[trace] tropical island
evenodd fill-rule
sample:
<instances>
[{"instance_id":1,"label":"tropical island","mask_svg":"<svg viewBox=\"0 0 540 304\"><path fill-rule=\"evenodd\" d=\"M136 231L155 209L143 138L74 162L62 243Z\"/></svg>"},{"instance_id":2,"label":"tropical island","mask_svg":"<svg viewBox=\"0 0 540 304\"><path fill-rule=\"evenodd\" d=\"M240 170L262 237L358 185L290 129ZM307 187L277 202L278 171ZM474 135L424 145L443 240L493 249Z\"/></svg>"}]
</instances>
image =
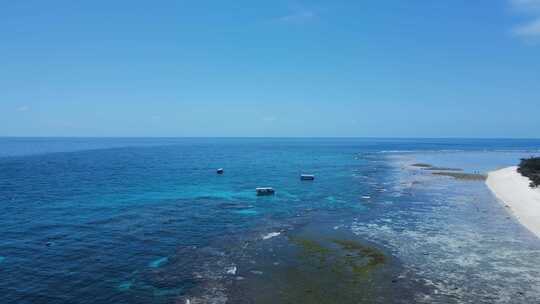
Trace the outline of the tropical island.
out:
<instances>
[{"instance_id":1,"label":"tropical island","mask_svg":"<svg viewBox=\"0 0 540 304\"><path fill-rule=\"evenodd\" d=\"M517 170L522 175L529 178L531 182L530 183L530 187L536 187L540 186L540 157L530 157L532 158L522 159Z\"/></svg>"}]
</instances>

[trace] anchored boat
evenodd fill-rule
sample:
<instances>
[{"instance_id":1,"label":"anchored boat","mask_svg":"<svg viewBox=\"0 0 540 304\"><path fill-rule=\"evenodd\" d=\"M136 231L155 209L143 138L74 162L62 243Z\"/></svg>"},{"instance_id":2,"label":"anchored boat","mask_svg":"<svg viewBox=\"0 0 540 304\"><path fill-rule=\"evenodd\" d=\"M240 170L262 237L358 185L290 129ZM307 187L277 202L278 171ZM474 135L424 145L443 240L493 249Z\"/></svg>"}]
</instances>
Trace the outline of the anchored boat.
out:
<instances>
[{"instance_id":1,"label":"anchored boat","mask_svg":"<svg viewBox=\"0 0 540 304\"><path fill-rule=\"evenodd\" d=\"M271 195L275 194L275 192L273 188L269 187L258 187L260 188L256 188L256 192L258 196Z\"/></svg>"},{"instance_id":2,"label":"anchored boat","mask_svg":"<svg viewBox=\"0 0 540 304\"><path fill-rule=\"evenodd\" d=\"M300 179L303 180L313 180L315 179L315 175L309 174L301 174Z\"/></svg>"}]
</instances>

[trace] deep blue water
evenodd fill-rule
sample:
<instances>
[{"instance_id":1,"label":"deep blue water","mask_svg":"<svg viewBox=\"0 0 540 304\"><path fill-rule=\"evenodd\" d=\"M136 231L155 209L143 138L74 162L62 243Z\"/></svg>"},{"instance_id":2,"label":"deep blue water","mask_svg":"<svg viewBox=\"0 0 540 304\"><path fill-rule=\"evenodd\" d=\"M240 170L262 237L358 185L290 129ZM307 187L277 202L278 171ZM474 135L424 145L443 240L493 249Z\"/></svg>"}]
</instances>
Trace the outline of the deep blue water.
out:
<instances>
[{"instance_id":1,"label":"deep blue water","mask_svg":"<svg viewBox=\"0 0 540 304\"><path fill-rule=\"evenodd\" d=\"M279 259L279 239L296 231L315 231L324 226L355 232L358 237L392 256L394 270L410 279L402 284L404 298L377 298L375 302L388 303L438 297L441 302L496 301L481 294L465 293L458 296L451 293L472 288L489 290L494 286L531 285L530 290L540 290L540 283L529 277L528 271L537 271L529 262L538 261L539 243L528 231L510 219L482 183L455 181L403 169L409 162L424 161L437 165L459 167L469 171L485 171L517 163L519 158L540 153L540 140L404 139L231 139L172 138L162 139L0 138L0 277L1 303L182 303L191 297L193 303L224 303L225 299L239 299L229 281L249 278L241 261L256 264L261 253L276 250ZM443 253L450 251L435 241L444 237L447 244L457 239L486 241L494 238L502 241L479 248L474 267L457 262L451 265L478 274L487 269L501 277L483 280L484 284L446 288L454 284L468 285L461 277L445 285L427 283L439 280L448 259ZM519 248L527 248L523 261L516 258L489 264L491 260L482 256L492 246L513 252ZM404 239L410 244L420 244L427 236L435 238L429 248L434 254L426 255L417 247L402 251ZM273 197L256 197L254 188L269 185L277 190ZM504 281L504 273L516 268L524 280ZM299 181L300 173L316 174L315 182ZM426 187L405 187L413 178L425 183ZM460 211L463 222L457 225L449 214ZM487 210L482 220L470 215L480 208ZM452 207L445 217L436 217L441 207ZM426 257L441 256L430 260L433 270L417 257ZM499 302L510 303L505 297L510 292L497 295ZM459 210L463 200L474 200L478 205L469 204ZM537 294L523 293L523 303ZM225 167L225 175L217 175L214 170ZM484 229L490 225L498 229L494 233ZM448 235L449 224L455 233ZM272 231L281 235L270 238ZM456 248L453 257L462 252Z\"/></svg>"}]
</instances>

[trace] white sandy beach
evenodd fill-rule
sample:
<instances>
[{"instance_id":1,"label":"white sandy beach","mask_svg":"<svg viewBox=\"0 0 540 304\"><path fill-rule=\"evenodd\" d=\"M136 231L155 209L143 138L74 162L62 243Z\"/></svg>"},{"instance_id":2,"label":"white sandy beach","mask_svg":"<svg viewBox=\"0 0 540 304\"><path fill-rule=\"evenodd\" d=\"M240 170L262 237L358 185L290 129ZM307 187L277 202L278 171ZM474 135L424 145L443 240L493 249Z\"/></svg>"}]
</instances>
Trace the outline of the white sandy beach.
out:
<instances>
[{"instance_id":1,"label":"white sandy beach","mask_svg":"<svg viewBox=\"0 0 540 304\"><path fill-rule=\"evenodd\" d=\"M529 186L530 180L518 173L516 165L502 169L490 172L487 179L486 183L491 190L496 196L500 200L505 204L519 221L523 225L540 238L540 189L534 189Z\"/></svg>"}]
</instances>

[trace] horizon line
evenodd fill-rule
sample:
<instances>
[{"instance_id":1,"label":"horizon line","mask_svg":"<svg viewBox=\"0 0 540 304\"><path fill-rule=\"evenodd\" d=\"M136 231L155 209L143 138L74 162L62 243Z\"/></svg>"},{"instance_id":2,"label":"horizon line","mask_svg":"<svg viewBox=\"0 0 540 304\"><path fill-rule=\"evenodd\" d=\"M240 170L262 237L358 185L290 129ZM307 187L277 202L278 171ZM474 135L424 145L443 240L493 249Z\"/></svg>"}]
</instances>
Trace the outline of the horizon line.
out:
<instances>
[{"instance_id":1,"label":"horizon line","mask_svg":"<svg viewBox=\"0 0 540 304\"><path fill-rule=\"evenodd\" d=\"M25 138L29 139L34 138L44 139L51 138L63 138L67 139L71 138L73 139L78 138L85 139L83 138L92 139L456 139L479 140L540 140L540 137L535 138L531 137L461 137L457 136L439 137L405 137L399 136L395 137L379 136L115 136L61 136L63 135L30 136L26 135L22 136L0 135L0 138Z\"/></svg>"}]
</instances>

